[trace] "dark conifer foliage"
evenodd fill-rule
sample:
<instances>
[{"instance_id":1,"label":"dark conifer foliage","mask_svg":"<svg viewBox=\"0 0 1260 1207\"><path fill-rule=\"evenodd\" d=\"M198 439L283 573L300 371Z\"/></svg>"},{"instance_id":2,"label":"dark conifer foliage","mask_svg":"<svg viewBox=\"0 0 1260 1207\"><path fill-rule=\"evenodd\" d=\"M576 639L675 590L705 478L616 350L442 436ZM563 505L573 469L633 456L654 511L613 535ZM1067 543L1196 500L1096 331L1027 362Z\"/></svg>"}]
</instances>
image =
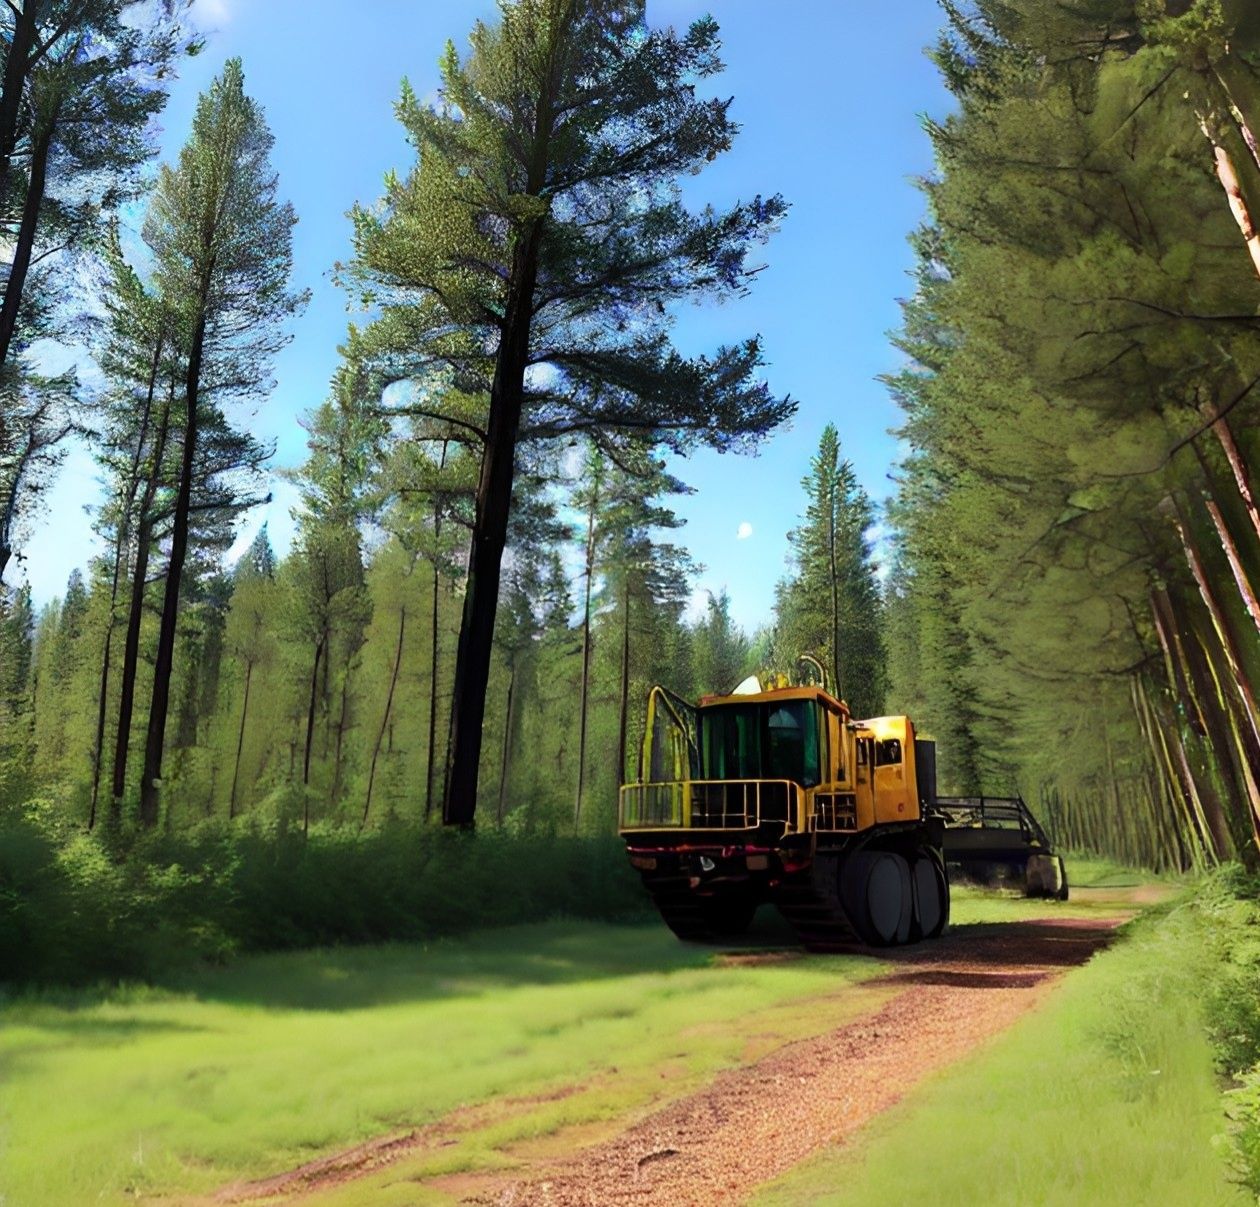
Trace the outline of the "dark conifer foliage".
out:
<instances>
[{"instance_id":1,"label":"dark conifer foliage","mask_svg":"<svg viewBox=\"0 0 1260 1207\"><path fill-rule=\"evenodd\" d=\"M461 421L481 446L481 464L453 693L453 752L443 814L450 823L471 824L475 813L489 662L518 445L585 434L613 456L630 440L649 439L680 451L703 443L721 449L752 445L794 410L758 379L762 351L756 338L692 359L679 354L669 339L670 307L678 301L738 295L755 273L748 249L772 230L786 209L782 199L756 197L725 212L689 212L675 181L728 149L736 131L725 101L700 99L694 86L721 70L717 25L705 18L683 33L646 27L642 0L523 0L503 6L497 23L476 25L465 60L449 45L442 63L443 95L436 107L421 104L406 84L397 109L419 158L406 179L390 178L383 206L356 210L356 257L345 273L346 283L380 314L363 335L363 351L386 377L416 381L426 398L443 381L487 403L480 422Z\"/></svg>"},{"instance_id":2,"label":"dark conifer foliage","mask_svg":"<svg viewBox=\"0 0 1260 1207\"><path fill-rule=\"evenodd\" d=\"M1260 164L1251 130L1260 113L1260 26L1250 4L982 2L955 7L935 55L960 109L931 127L940 173L926 185L932 221L914 237L919 256L918 292L906 305L900 344L912 363L890 379L911 448L894 514L901 552L891 591L893 694L916 702L940 740L945 783L956 791L1023 792L1038 799L1064 841L1163 866L1240 856L1255 863L1260 755L1253 685L1260 663L1255 596L1260 540L1250 483L1255 452L1257 255L1250 221L1260 194Z\"/></svg>"},{"instance_id":3,"label":"dark conifer foliage","mask_svg":"<svg viewBox=\"0 0 1260 1207\"><path fill-rule=\"evenodd\" d=\"M828 671L833 690L850 705L854 718L881 715L885 695L886 673L881 600L872 540L875 511L848 461L842 459L837 428L827 424L802 486L807 501L802 526L788 535L794 574L777 586L774 657L782 667L791 667L802 653L818 656Z\"/></svg>"},{"instance_id":4,"label":"dark conifer foliage","mask_svg":"<svg viewBox=\"0 0 1260 1207\"><path fill-rule=\"evenodd\" d=\"M37 372L23 353L36 339L65 333L67 265L73 255L91 242L116 206L139 193L141 169L152 155L151 120L166 103L165 85L181 55L198 51L200 44L181 27L188 5L182 0L22 0L0 7L0 220L3 224L7 264L0 280L0 576L19 542L23 518L37 513L48 479L59 463L65 437L88 426L75 403L73 374L50 380Z\"/></svg>"}]
</instances>

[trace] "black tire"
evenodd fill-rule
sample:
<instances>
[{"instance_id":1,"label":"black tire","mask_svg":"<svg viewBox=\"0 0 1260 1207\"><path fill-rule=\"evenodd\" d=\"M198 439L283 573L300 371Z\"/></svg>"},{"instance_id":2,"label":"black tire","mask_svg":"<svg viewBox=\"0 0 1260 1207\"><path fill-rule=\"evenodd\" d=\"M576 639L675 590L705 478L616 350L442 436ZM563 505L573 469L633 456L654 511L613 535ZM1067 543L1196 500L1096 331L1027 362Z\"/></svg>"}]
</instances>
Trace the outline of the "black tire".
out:
<instances>
[{"instance_id":1,"label":"black tire","mask_svg":"<svg viewBox=\"0 0 1260 1207\"><path fill-rule=\"evenodd\" d=\"M846 911L860 939L869 946L884 947L908 942L912 930L913 906L909 863L900 854L881 850L863 850L856 853L842 864L840 889Z\"/></svg>"},{"instance_id":2,"label":"black tire","mask_svg":"<svg viewBox=\"0 0 1260 1207\"><path fill-rule=\"evenodd\" d=\"M949 913L949 883L942 862L926 847L919 849L911 867L914 896L914 939L935 939L943 932L948 923Z\"/></svg>"}]
</instances>

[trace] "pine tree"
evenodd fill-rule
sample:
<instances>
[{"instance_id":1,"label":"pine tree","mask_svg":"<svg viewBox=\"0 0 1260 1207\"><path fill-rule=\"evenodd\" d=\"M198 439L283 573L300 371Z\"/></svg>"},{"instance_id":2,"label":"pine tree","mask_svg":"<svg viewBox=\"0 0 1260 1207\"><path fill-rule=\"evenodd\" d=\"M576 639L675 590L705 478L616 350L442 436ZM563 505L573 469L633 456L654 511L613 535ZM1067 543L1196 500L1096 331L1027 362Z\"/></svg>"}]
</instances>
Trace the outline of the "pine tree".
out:
<instances>
[{"instance_id":1,"label":"pine tree","mask_svg":"<svg viewBox=\"0 0 1260 1207\"><path fill-rule=\"evenodd\" d=\"M751 644L747 636L734 622L730 615L730 597L724 587L718 594L708 593L706 615L694 628L695 685L693 696L729 693L751 670Z\"/></svg>"},{"instance_id":2,"label":"pine tree","mask_svg":"<svg viewBox=\"0 0 1260 1207\"><path fill-rule=\"evenodd\" d=\"M171 549L165 584L141 787L141 823L156 825L164 743L181 583L188 552L194 470L205 421L226 399L259 393L268 387L270 359L286 340L282 323L303 305L306 297L290 292L292 208L276 200L276 178L267 161L273 141L258 105L246 96L240 60L232 60L199 101L190 139L181 153L177 169L163 167L145 227L145 239L154 253L158 286L177 318L185 352L181 466L171 522Z\"/></svg>"},{"instance_id":3,"label":"pine tree","mask_svg":"<svg viewBox=\"0 0 1260 1207\"><path fill-rule=\"evenodd\" d=\"M879 716L883 706L886 674L880 595L870 535L875 513L866 493L858 484L851 463L841 459L838 432L830 422L823 430L817 454L811 459L809 475L801 481L808 500L803 526L788 535L796 574L779 585L776 604L777 660L791 666L802 653L818 655L829 670L832 688L851 705L854 717Z\"/></svg>"},{"instance_id":4,"label":"pine tree","mask_svg":"<svg viewBox=\"0 0 1260 1207\"><path fill-rule=\"evenodd\" d=\"M200 48L180 27L186 3L137 3L129 0L25 0L0 8L0 206L4 211L8 265L0 291L0 577L4 574L18 538L20 516L37 508L48 477L59 463L64 437L86 426L75 418L72 375L46 380L21 353L38 337L57 334L56 308L64 289L66 257L94 238L103 217L141 189L140 170L152 153L149 125L166 101L165 83L180 55Z\"/></svg>"},{"instance_id":5,"label":"pine tree","mask_svg":"<svg viewBox=\"0 0 1260 1207\"><path fill-rule=\"evenodd\" d=\"M694 215L683 206L675 180L726 150L736 132L725 101L699 100L693 85L719 71L717 24L706 18L683 34L646 28L642 0L523 0L502 6L499 23L474 27L471 56L462 61L451 46L442 60L443 100L429 108L405 85L398 111L420 159L406 180L390 178L384 207L356 210L356 259L345 277L369 304L381 300L383 312L363 338L384 372L431 385L435 376L489 402L484 426L472 425L483 448L469 574L456 666L452 763L444 809L446 822L470 825L474 817L483 721L502 557L506 542L518 444L588 434L608 448L647 434L679 450L703 443L721 449L754 443L794 409L755 379L762 357L756 338L708 356L685 359L669 343L669 304L680 299L738 295L752 280L747 247L770 232L785 209L778 197Z\"/></svg>"}]
</instances>

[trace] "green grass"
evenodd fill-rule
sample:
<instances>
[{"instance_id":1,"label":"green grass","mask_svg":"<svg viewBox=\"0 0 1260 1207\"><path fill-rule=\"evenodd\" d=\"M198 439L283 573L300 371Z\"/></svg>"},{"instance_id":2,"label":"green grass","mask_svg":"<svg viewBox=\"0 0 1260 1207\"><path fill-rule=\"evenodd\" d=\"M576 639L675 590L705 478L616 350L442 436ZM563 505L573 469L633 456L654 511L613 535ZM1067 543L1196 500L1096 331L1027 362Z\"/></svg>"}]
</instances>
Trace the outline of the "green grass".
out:
<instances>
[{"instance_id":1,"label":"green grass","mask_svg":"<svg viewBox=\"0 0 1260 1207\"><path fill-rule=\"evenodd\" d=\"M1225 1131L1219 1087L1199 1010L1204 986L1214 973L1204 921L1190 909L1176 909L1135 923L1124 941L1070 975L1048 1003L987 1046L976 1059L945 1071L881 1118L850 1148L825 1153L770 1185L755 1201L757 1207L799 1207L820 1204L1058 1205L1177 1204L1181 1207L1226 1207L1252 1200L1228 1182L1216 1138Z\"/></svg>"},{"instance_id":2,"label":"green grass","mask_svg":"<svg viewBox=\"0 0 1260 1207\"><path fill-rule=\"evenodd\" d=\"M153 987L23 993L0 1005L0 1202L6 1207L49 1207L204 1194L235 1180L272 1174L364 1140L440 1119L454 1120L442 1144L417 1150L389 1169L318 1197L319 1204L450 1202L421 1179L502 1166L516 1157L560 1152L616 1133L628 1117L704 1085L716 1072L874 1009L895 990L855 985L885 967L872 959L820 956L738 966L703 949L680 944L661 926L572 922L528 925L432 943L327 949L242 958L225 968L185 973ZM926 1126L922 1186L964 1159L982 1164L1002 1146L1030 1083L1041 1085L1064 1051L1073 1079L1109 1066L1078 1033L1091 1015L1090 994L1116 989L1117 978L1073 988L1092 968L1068 981L1065 1017L1057 1004L1024 1026L1013 1054L970 1083L945 1109L949 1125ZM1169 1103L1174 1126L1155 1128L1155 1136L1196 1134L1184 1122L1219 1118L1215 1092L1200 1093L1201 1041L1179 1005L1160 1018L1153 1034L1176 1048L1157 1075L1105 1075L1088 1097L1097 1109L1114 1112L1119 1085L1126 1128L1140 1132ZM1107 891L1064 903L958 890L952 915L957 926L1048 916L1114 916L1126 907ZM1032 1128L1086 1135L1097 1122L1071 1094L1048 1101ZM808 1167L790 1202L830 1201L827 1162ZM875 1150L866 1173L844 1158L843 1182L907 1163L907 1153ZM759 920L753 944L784 946L791 937L768 910ZM1140 995L1132 1033L1120 1027L1097 1043L1121 1043L1153 1024ZM910 1202L876 1180L863 1202ZM1169 947L1145 953L1174 966L1186 951ZM1151 1146L1121 1131L1140 1164ZM1192 1168L1220 1175L1211 1159ZM1095 878L1115 878L1117 869L1102 867ZM1087 880L1073 863L1073 884Z\"/></svg>"},{"instance_id":3,"label":"green grass","mask_svg":"<svg viewBox=\"0 0 1260 1207\"><path fill-rule=\"evenodd\" d=\"M267 1175L363 1139L438 1118L461 1106L584 1085L584 1093L492 1115L442 1159L446 1168L472 1168L501 1159L495 1145L569 1124L611 1119L632 1106L697 1086L718 1070L806 1032L833 1026L868 1000L826 997L879 967L873 960L832 957L741 967L720 966L709 952L680 944L662 927L554 923L480 933L461 942L332 950L245 958L226 969L199 973L163 987L18 997L0 1009L0 1196L6 1207L42 1207L130 1201L137 1195L203 1193L239 1177ZM791 1005L813 998L808 1013Z\"/></svg>"}]
</instances>

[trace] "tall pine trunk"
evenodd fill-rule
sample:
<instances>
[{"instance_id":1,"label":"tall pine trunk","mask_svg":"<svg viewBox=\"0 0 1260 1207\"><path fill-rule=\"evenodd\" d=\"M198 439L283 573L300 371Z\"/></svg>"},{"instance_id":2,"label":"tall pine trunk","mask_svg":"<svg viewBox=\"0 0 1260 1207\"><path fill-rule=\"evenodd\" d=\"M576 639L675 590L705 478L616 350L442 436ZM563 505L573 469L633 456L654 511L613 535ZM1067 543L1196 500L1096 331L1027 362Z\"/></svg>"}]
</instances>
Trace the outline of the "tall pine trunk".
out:
<instances>
[{"instance_id":1,"label":"tall pine trunk","mask_svg":"<svg viewBox=\"0 0 1260 1207\"><path fill-rule=\"evenodd\" d=\"M311 676L305 733L302 783L303 787L303 836L309 835L310 808L309 775L311 749L315 718L319 671L324 648L322 639L316 646Z\"/></svg>"},{"instance_id":2,"label":"tall pine trunk","mask_svg":"<svg viewBox=\"0 0 1260 1207\"><path fill-rule=\"evenodd\" d=\"M0 93L0 199L7 198L11 179L12 163L18 140L18 125L30 67L30 58L36 34L35 22L36 8L34 4L24 3L14 11L14 27L5 58L5 67Z\"/></svg>"},{"instance_id":3,"label":"tall pine trunk","mask_svg":"<svg viewBox=\"0 0 1260 1207\"><path fill-rule=\"evenodd\" d=\"M1213 855L1219 861L1229 859L1233 845L1223 803L1210 780L1208 772L1212 761L1227 780L1232 780L1233 774L1227 737L1227 721L1216 709L1214 696L1198 655L1200 651L1194 632L1187 632L1183 640L1182 631L1187 625L1179 625L1173 602L1165 590L1153 592L1152 600L1157 634L1165 653L1166 664L1172 668L1174 686L1181 699L1192 729L1207 742L1204 765L1200 770L1191 769L1206 832L1211 837ZM1188 751L1185 764L1190 767ZM1230 787L1237 789L1236 783L1229 783Z\"/></svg>"},{"instance_id":4,"label":"tall pine trunk","mask_svg":"<svg viewBox=\"0 0 1260 1207\"><path fill-rule=\"evenodd\" d=\"M154 667L153 687L141 783L140 822L149 829L157 824L165 736L183 570L187 554L193 480L198 436L198 400L206 327L206 300L209 282L203 277L199 294L200 303L190 348L185 383L187 414L175 508L172 519L171 546Z\"/></svg>"},{"instance_id":5,"label":"tall pine trunk","mask_svg":"<svg viewBox=\"0 0 1260 1207\"><path fill-rule=\"evenodd\" d=\"M626 778L627 728L630 657L630 579L627 573L623 587L623 625L619 693L617 775L618 790Z\"/></svg>"},{"instance_id":6,"label":"tall pine trunk","mask_svg":"<svg viewBox=\"0 0 1260 1207\"><path fill-rule=\"evenodd\" d=\"M1190 569L1205 605L1211 617L1218 642L1227 662L1239 699L1245 720L1255 740L1260 744L1260 712L1238 645L1231 621L1218 602L1211 581L1193 539L1187 519L1174 500L1174 523L1180 537Z\"/></svg>"},{"instance_id":7,"label":"tall pine trunk","mask_svg":"<svg viewBox=\"0 0 1260 1207\"><path fill-rule=\"evenodd\" d=\"M98 685L98 705L93 747L91 793L88 829L93 830L96 820L104 746L113 640L117 620L116 613L123 566L126 559L135 503L140 481L140 463L142 459L155 396L157 376L164 342L160 331L152 359L140 424L124 497L118 520L111 580L108 617L101 660L101 672Z\"/></svg>"},{"instance_id":8,"label":"tall pine trunk","mask_svg":"<svg viewBox=\"0 0 1260 1207\"><path fill-rule=\"evenodd\" d=\"M45 191L48 160L56 121L55 114L45 127L42 123L34 134L29 168L27 189L0 312L0 366L6 365L18 321L23 292L33 253Z\"/></svg>"},{"instance_id":9,"label":"tall pine trunk","mask_svg":"<svg viewBox=\"0 0 1260 1207\"><path fill-rule=\"evenodd\" d=\"M477 491L470 566L457 651L452 698L452 732L449 770L443 806L445 824L467 826L474 824L485 709L503 553L506 544L518 434L524 401L524 378L528 362L533 302L542 230L540 220L534 220L519 240L511 271L501 339L490 394L490 412ZM541 190L546 159L544 150L533 168L528 192L535 195ZM541 127L549 129L550 118Z\"/></svg>"},{"instance_id":10,"label":"tall pine trunk","mask_svg":"<svg viewBox=\"0 0 1260 1207\"><path fill-rule=\"evenodd\" d=\"M428 716L428 739L426 769L425 821L429 820L431 814L435 780L434 776L436 753L437 709L438 700L437 679L438 672L439 600L440 581L438 563L435 556L432 568L432 594L430 634L430 686Z\"/></svg>"},{"instance_id":11,"label":"tall pine trunk","mask_svg":"<svg viewBox=\"0 0 1260 1207\"><path fill-rule=\"evenodd\" d=\"M1260 234L1256 229L1231 157L1228 150L1220 140L1215 125L1215 115L1199 114L1200 128L1212 147L1215 172L1226 195L1228 204L1251 257L1254 269L1260 276Z\"/></svg>"},{"instance_id":12,"label":"tall pine trunk","mask_svg":"<svg viewBox=\"0 0 1260 1207\"><path fill-rule=\"evenodd\" d=\"M136 558L133 570L120 687L118 727L116 732L112 779L111 826L121 822L121 801L125 791L136 683L139 663L139 643L143 619L145 590L152 540L153 516L152 511L161 479L174 403L175 380L172 376L155 440L148 478L138 514Z\"/></svg>"},{"instance_id":13,"label":"tall pine trunk","mask_svg":"<svg viewBox=\"0 0 1260 1207\"><path fill-rule=\"evenodd\" d=\"M363 814L360 824L360 831L366 826L369 817L378 760L382 744L391 716L392 706L399 674L404 643L406 611L405 606L400 606L398 631L394 661L381 724L375 743L371 760Z\"/></svg>"},{"instance_id":14,"label":"tall pine trunk","mask_svg":"<svg viewBox=\"0 0 1260 1207\"><path fill-rule=\"evenodd\" d=\"M1260 510L1257 506L1251 484L1249 467L1237 444L1227 418L1216 414L1216 409L1211 403L1203 409L1211 422L1211 429L1218 441L1229 465L1239 495L1257 538L1260 538Z\"/></svg>"},{"instance_id":15,"label":"tall pine trunk","mask_svg":"<svg viewBox=\"0 0 1260 1207\"><path fill-rule=\"evenodd\" d=\"M504 736L501 761L496 816L498 823L502 824L505 815L506 797L512 746L512 730L514 722L515 686L517 675L517 660L515 656L510 660Z\"/></svg>"},{"instance_id":16,"label":"tall pine trunk","mask_svg":"<svg viewBox=\"0 0 1260 1207\"><path fill-rule=\"evenodd\" d=\"M574 826L579 824L585 778L591 638L591 602L595 556L596 514L599 503L597 482L592 482L585 550L585 582L582 649L577 780L574 807Z\"/></svg>"},{"instance_id":17,"label":"tall pine trunk","mask_svg":"<svg viewBox=\"0 0 1260 1207\"><path fill-rule=\"evenodd\" d=\"M432 563L432 591L430 635L430 684L428 718L428 741L426 767L426 787L424 816L426 823L431 817L435 783L434 772L436 749L437 687L439 634L440 540L442 528L442 498L435 494L433 508L434 544ZM449 441L443 440L439 463L439 474L445 469Z\"/></svg>"},{"instance_id":18,"label":"tall pine trunk","mask_svg":"<svg viewBox=\"0 0 1260 1207\"><path fill-rule=\"evenodd\" d=\"M236 817L236 807L239 775L246 725L254 660L247 658L242 706L229 803L229 819Z\"/></svg>"}]
</instances>

